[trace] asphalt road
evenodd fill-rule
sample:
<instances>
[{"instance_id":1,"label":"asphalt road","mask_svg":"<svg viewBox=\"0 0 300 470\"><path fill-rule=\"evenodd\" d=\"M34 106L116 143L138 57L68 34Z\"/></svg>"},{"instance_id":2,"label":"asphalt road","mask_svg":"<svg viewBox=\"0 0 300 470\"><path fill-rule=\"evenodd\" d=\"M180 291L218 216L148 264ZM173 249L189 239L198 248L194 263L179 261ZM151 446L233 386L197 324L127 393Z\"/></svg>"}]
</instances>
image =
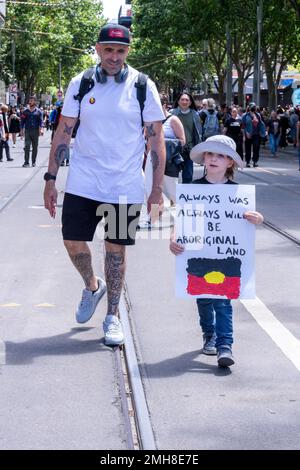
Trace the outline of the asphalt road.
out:
<instances>
[{"instance_id":1,"label":"asphalt road","mask_svg":"<svg viewBox=\"0 0 300 470\"><path fill-rule=\"evenodd\" d=\"M298 288L299 284L299 246L264 226L258 228L256 238L256 288L259 301L253 306L234 301L235 344L234 351L236 363L230 370L218 369L215 358L201 354L202 340L195 302L176 299L174 295L175 260L168 250L169 222L166 209L162 230L139 235L136 246L128 248L128 270L126 279L137 350L152 425L158 449L299 449L300 435L300 401L299 358L300 337ZM41 141L37 167L23 169L22 142L13 151L14 162L0 163L0 215L1 233L0 256L0 317L1 329L0 352L0 449L126 449L126 440L113 352L103 345L101 324L105 314L105 301L100 304L94 317L86 326L80 327L75 323L74 314L81 295L82 283L65 253L60 234L60 206L56 220L51 220L43 207L43 175L49 148L49 133ZM290 148L273 161L264 150L259 167L238 172L237 180L244 184L256 184L257 207L270 222L300 240L300 175L296 153ZM101 274L102 245L96 238L92 246L97 273ZM61 205L67 168L61 168L58 179L59 201ZM17 194L18 189L28 178L28 185ZM4 204L14 195L14 199L4 208ZM201 167L196 167L196 173L201 173Z\"/></svg>"}]
</instances>

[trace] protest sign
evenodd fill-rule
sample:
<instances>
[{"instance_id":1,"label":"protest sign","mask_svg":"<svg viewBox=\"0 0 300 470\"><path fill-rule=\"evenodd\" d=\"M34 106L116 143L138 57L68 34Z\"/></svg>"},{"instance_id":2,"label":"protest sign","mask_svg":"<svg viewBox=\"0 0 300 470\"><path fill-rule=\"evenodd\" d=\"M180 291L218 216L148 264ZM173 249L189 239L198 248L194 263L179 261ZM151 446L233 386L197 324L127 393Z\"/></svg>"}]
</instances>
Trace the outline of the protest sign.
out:
<instances>
[{"instance_id":1,"label":"protest sign","mask_svg":"<svg viewBox=\"0 0 300 470\"><path fill-rule=\"evenodd\" d=\"M255 226L243 218L243 212L255 210L255 187L247 185L205 184L177 185L176 222L176 241L186 246L183 254L176 257L176 295L180 297L245 299L255 298L254 254L255 248Z\"/></svg>"}]
</instances>

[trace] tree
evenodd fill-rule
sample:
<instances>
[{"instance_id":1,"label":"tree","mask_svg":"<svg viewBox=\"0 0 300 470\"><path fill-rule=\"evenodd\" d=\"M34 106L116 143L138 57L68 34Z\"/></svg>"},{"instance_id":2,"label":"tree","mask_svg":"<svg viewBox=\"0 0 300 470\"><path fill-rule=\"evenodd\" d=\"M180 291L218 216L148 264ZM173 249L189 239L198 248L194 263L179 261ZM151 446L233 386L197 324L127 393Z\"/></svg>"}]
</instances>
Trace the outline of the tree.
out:
<instances>
[{"instance_id":1,"label":"tree","mask_svg":"<svg viewBox=\"0 0 300 470\"><path fill-rule=\"evenodd\" d=\"M268 88L268 105L271 110L277 105L277 89L279 85L282 72L287 68L288 64L296 64L300 59L300 24L296 16L296 11L290 9L290 1L274 0L271 2L265 2L264 7L263 37L262 40L262 51L263 63L266 73Z\"/></svg>"},{"instance_id":2,"label":"tree","mask_svg":"<svg viewBox=\"0 0 300 470\"><path fill-rule=\"evenodd\" d=\"M37 1L32 5L23 2L9 3L7 7L7 15L5 27L2 32L3 46L1 60L1 72L7 84L14 78L21 84L27 98L30 94L43 90L48 86L58 86L58 63L62 62L62 84L64 88L74 73L79 73L83 65L92 60L90 56L97 38L97 34L103 20L102 14L102 4L95 0L83 0L76 2L69 0L51 0L51 5L57 3L57 8L46 4L37 5ZM13 73L10 53L13 40L15 44L15 78Z\"/></svg>"}]
</instances>

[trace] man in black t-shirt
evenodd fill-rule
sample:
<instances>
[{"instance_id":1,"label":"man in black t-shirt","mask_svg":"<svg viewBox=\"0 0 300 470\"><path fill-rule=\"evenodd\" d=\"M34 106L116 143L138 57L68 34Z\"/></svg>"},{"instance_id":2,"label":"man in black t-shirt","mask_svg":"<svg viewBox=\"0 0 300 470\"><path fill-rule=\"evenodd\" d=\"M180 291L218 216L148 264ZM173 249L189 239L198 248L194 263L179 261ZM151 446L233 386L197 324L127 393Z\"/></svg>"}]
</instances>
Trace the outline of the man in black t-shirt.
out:
<instances>
[{"instance_id":1,"label":"man in black t-shirt","mask_svg":"<svg viewBox=\"0 0 300 470\"><path fill-rule=\"evenodd\" d=\"M241 157L243 160L243 137L242 124L242 120L238 113L237 108L233 107L231 112L231 116L228 117L225 122L224 127L224 134L230 137L235 141L236 145L236 149L238 153Z\"/></svg>"}]
</instances>

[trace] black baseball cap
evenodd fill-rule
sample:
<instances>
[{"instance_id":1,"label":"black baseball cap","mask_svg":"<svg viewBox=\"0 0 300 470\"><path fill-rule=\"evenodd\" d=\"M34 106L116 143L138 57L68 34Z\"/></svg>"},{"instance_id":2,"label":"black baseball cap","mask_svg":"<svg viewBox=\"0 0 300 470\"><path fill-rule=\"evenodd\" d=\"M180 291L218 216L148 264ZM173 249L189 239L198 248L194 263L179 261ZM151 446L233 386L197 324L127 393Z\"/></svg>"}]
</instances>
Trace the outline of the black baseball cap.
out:
<instances>
[{"instance_id":1,"label":"black baseball cap","mask_svg":"<svg viewBox=\"0 0 300 470\"><path fill-rule=\"evenodd\" d=\"M129 30L125 27L118 24L108 24L101 28L98 39L98 43L103 44L108 43L117 44L121 44L129 46L130 44L130 35Z\"/></svg>"}]
</instances>

